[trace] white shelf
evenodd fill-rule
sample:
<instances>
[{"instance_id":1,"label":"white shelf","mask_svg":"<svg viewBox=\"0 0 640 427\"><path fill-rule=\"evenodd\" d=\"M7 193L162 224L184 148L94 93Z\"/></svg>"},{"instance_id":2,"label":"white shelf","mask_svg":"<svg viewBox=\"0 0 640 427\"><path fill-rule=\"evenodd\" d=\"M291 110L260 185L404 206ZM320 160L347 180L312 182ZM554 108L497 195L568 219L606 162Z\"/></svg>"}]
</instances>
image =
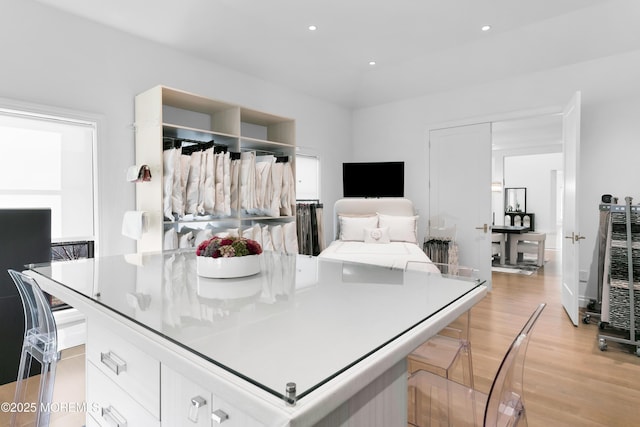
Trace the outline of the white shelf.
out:
<instances>
[{"instance_id":1,"label":"white shelf","mask_svg":"<svg viewBox=\"0 0 640 427\"><path fill-rule=\"evenodd\" d=\"M135 103L136 143L136 164L148 164L152 173L152 181L136 187L136 209L147 213L147 230L138 242L138 252L163 251L164 230L174 225L231 222L240 229L247 221L270 222L277 221L295 221L295 216L273 217L248 215L238 212L230 216L197 218L191 220L167 221L163 214L163 137L213 143L226 146L230 152L256 151L261 154L268 153L278 156L288 156L291 163L295 165L295 120L212 99L184 91L161 86L156 86L136 96Z\"/></svg>"}]
</instances>

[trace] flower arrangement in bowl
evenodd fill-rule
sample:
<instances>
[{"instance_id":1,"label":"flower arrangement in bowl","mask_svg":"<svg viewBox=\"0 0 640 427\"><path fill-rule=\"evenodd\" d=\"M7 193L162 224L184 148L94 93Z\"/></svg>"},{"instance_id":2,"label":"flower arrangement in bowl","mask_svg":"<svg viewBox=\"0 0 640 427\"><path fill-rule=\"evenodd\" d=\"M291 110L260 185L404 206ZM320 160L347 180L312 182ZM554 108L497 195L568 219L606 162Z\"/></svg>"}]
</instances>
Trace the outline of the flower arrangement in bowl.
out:
<instances>
[{"instance_id":1,"label":"flower arrangement in bowl","mask_svg":"<svg viewBox=\"0 0 640 427\"><path fill-rule=\"evenodd\" d=\"M255 274L260 271L260 261L259 256L262 252L262 247L257 241L240 237L218 237L216 236L201 243L196 250L197 260L197 274L204 277L215 278L231 278L247 276Z\"/></svg>"}]
</instances>

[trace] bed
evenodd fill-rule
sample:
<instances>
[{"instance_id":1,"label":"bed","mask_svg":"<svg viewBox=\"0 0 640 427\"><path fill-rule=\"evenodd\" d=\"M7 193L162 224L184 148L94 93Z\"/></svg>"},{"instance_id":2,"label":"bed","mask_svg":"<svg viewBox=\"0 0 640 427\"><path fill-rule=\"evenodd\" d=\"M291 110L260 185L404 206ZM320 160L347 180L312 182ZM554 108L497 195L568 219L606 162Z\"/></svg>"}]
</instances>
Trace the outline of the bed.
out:
<instances>
[{"instance_id":1,"label":"bed","mask_svg":"<svg viewBox=\"0 0 640 427\"><path fill-rule=\"evenodd\" d=\"M417 230L418 219L412 202L405 198L383 198L377 199L345 198L337 201L334 206L334 240L318 257L376 265L393 268L419 270L439 273L440 271L418 245Z\"/></svg>"}]
</instances>

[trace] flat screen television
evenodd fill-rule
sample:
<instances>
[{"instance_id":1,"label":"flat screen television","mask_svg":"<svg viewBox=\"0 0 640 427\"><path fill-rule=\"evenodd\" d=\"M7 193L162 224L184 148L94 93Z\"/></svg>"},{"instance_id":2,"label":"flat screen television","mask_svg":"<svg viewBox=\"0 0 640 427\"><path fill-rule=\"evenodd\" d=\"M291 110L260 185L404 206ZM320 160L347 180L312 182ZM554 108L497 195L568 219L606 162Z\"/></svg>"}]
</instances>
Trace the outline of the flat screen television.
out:
<instances>
[{"instance_id":1,"label":"flat screen television","mask_svg":"<svg viewBox=\"0 0 640 427\"><path fill-rule=\"evenodd\" d=\"M343 197L361 197L370 198L393 197L404 197L404 162L361 162L357 163L343 163Z\"/></svg>"}]
</instances>

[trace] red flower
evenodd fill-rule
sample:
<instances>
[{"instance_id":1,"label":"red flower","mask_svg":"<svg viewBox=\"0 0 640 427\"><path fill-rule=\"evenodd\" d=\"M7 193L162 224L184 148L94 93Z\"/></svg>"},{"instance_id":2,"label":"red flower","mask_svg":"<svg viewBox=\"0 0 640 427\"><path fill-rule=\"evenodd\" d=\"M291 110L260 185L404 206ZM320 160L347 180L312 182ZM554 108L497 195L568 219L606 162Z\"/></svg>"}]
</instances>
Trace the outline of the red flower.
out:
<instances>
[{"instance_id":1,"label":"red flower","mask_svg":"<svg viewBox=\"0 0 640 427\"><path fill-rule=\"evenodd\" d=\"M215 258L224 257L237 257L251 255L258 255L262 253L262 247L257 241L240 237L212 237L211 239L204 241L198 245L196 252L196 256L211 257Z\"/></svg>"},{"instance_id":2,"label":"red flower","mask_svg":"<svg viewBox=\"0 0 640 427\"><path fill-rule=\"evenodd\" d=\"M261 254L262 252L262 248L259 243L253 240L246 240L246 245L251 254Z\"/></svg>"},{"instance_id":3,"label":"red flower","mask_svg":"<svg viewBox=\"0 0 640 427\"><path fill-rule=\"evenodd\" d=\"M199 244L196 251L196 255L199 256L200 256L203 251L204 253L204 251L210 242L210 240L205 240Z\"/></svg>"}]
</instances>

